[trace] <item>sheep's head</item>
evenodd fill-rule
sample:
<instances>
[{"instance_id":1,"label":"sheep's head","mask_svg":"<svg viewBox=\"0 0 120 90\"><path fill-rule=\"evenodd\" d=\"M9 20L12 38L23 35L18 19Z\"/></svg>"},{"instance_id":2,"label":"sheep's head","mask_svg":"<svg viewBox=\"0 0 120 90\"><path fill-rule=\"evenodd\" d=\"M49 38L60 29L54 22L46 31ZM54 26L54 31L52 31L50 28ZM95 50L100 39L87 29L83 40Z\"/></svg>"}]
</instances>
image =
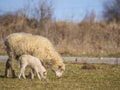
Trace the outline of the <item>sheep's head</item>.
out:
<instances>
[{"instance_id":1,"label":"sheep's head","mask_svg":"<svg viewBox=\"0 0 120 90\"><path fill-rule=\"evenodd\" d=\"M65 64L63 62L62 64L54 65L52 68L52 69L55 73L58 78L60 78L65 70Z\"/></svg>"}]
</instances>

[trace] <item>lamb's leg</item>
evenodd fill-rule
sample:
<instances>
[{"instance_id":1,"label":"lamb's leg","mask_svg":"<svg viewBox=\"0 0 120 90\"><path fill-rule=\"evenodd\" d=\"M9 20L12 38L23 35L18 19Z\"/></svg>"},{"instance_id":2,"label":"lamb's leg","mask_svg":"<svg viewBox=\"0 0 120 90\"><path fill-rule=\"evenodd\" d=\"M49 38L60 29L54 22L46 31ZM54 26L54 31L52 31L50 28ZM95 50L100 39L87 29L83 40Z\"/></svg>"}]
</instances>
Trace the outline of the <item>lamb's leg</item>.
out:
<instances>
[{"instance_id":1,"label":"lamb's leg","mask_svg":"<svg viewBox=\"0 0 120 90\"><path fill-rule=\"evenodd\" d=\"M22 70L20 70L20 74L18 76L19 80L20 79L22 74Z\"/></svg>"},{"instance_id":2,"label":"lamb's leg","mask_svg":"<svg viewBox=\"0 0 120 90\"><path fill-rule=\"evenodd\" d=\"M36 67L35 71L36 69L37 76L40 80L42 78L40 77L38 69Z\"/></svg>"},{"instance_id":3,"label":"lamb's leg","mask_svg":"<svg viewBox=\"0 0 120 90\"><path fill-rule=\"evenodd\" d=\"M31 79L34 79L34 69L31 69Z\"/></svg>"},{"instance_id":4,"label":"lamb's leg","mask_svg":"<svg viewBox=\"0 0 120 90\"><path fill-rule=\"evenodd\" d=\"M39 72L37 72L37 75L40 80L41 78L39 74Z\"/></svg>"},{"instance_id":5,"label":"lamb's leg","mask_svg":"<svg viewBox=\"0 0 120 90\"><path fill-rule=\"evenodd\" d=\"M25 66L22 71L22 75L25 80L26 78L24 73L25 69Z\"/></svg>"},{"instance_id":6,"label":"lamb's leg","mask_svg":"<svg viewBox=\"0 0 120 90\"><path fill-rule=\"evenodd\" d=\"M25 67L26 66L22 67L21 66L19 77L18 75L19 80L21 77L22 75L25 80L26 78L24 74L25 68Z\"/></svg>"}]
</instances>

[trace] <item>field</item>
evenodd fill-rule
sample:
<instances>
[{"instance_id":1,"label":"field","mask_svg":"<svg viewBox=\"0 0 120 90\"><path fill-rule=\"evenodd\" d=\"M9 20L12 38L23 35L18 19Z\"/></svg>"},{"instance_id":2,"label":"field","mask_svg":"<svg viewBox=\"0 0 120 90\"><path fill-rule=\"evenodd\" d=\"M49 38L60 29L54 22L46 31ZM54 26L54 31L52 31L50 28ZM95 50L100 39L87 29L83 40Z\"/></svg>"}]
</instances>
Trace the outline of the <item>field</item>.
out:
<instances>
[{"instance_id":1,"label":"field","mask_svg":"<svg viewBox=\"0 0 120 90\"><path fill-rule=\"evenodd\" d=\"M59 79L55 77L54 73L52 72L50 71L52 70L47 69L48 73L48 78L45 80L38 80L36 76L35 79L32 80L28 78L26 80L22 79L14 78L4 78L4 69L5 63L0 63L0 89L5 90L120 90L120 65L116 65L98 64L74 64L66 63L66 70L62 78ZM18 74L18 69L16 69L16 73ZM27 68L27 74L28 72L29 68L28 70Z\"/></svg>"}]
</instances>

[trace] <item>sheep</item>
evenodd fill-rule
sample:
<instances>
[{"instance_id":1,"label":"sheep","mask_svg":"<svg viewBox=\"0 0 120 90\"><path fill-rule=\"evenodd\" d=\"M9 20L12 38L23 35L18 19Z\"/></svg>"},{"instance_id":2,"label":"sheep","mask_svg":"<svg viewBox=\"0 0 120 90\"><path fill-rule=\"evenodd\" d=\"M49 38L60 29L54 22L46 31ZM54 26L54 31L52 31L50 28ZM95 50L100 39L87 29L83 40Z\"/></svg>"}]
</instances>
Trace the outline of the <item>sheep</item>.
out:
<instances>
[{"instance_id":1,"label":"sheep","mask_svg":"<svg viewBox=\"0 0 120 90\"><path fill-rule=\"evenodd\" d=\"M9 60L6 62L5 77L9 77L8 71L11 67L12 76L14 77L16 76L15 74L14 61L22 55L27 54L29 54L35 57L39 58L44 66L46 65L50 65L48 66L50 67L53 72L54 70L54 72L57 77L61 77L63 73L65 70L65 63L64 65L63 60L62 58L55 49L50 41L46 38L42 36L30 34L31 33L14 33L12 34L11 34L5 39L4 44L5 44L7 53L9 57ZM7 65L10 65L10 67L7 67Z\"/></svg>"},{"instance_id":2,"label":"sheep","mask_svg":"<svg viewBox=\"0 0 120 90\"><path fill-rule=\"evenodd\" d=\"M31 69L31 74L32 76L31 77L33 80L34 76L34 72L35 70L39 79L44 78L45 79L47 74L46 70L41 63L39 59L30 55L21 55L18 60L18 61L20 64L20 73L18 77L20 79L22 75L25 80L26 78L24 74L25 69L28 65Z\"/></svg>"}]
</instances>

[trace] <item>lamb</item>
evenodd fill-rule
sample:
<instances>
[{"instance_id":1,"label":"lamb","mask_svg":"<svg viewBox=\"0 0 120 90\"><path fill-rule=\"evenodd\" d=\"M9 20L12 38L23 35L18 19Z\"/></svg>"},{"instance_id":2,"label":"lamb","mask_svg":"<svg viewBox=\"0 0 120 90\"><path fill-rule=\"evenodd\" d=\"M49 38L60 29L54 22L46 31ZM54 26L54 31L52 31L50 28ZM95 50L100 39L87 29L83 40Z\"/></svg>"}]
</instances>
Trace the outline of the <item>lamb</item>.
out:
<instances>
[{"instance_id":1,"label":"lamb","mask_svg":"<svg viewBox=\"0 0 120 90\"><path fill-rule=\"evenodd\" d=\"M7 53L9 57L9 60L6 62L5 77L8 77L9 73L8 75L8 72L11 67L12 76L15 77L15 74L14 61L22 55L27 54L31 55L40 59L38 60L41 60L42 64L45 65L49 65L49 66L54 72L57 77L61 77L63 73L65 70L65 63L64 65L63 60L56 50L54 48L51 42L46 38L42 36L29 34L30 33L14 33L12 34L11 34L5 39L4 44L5 44ZM9 65L10 65L10 67L6 67Z\"/></svg>"},{"instance_id":2,"label":"lamb","mask_svg":"<svg viewBox=\"0 0 120 90\"><path fill-rule=\"evenodd\" d=\"M34 76L34 71L36 71L36 73L39 79L44 78L45 79L47 74L46 70L41 63L39 59L30 55L21 55L19 58L18 62L20 63L20 73L18 77L20 79L22 75L25 80L26 78L24 74L25 69L28 65L31 69L31 77L33 80Z\"/></svg>"}]
</instances>

